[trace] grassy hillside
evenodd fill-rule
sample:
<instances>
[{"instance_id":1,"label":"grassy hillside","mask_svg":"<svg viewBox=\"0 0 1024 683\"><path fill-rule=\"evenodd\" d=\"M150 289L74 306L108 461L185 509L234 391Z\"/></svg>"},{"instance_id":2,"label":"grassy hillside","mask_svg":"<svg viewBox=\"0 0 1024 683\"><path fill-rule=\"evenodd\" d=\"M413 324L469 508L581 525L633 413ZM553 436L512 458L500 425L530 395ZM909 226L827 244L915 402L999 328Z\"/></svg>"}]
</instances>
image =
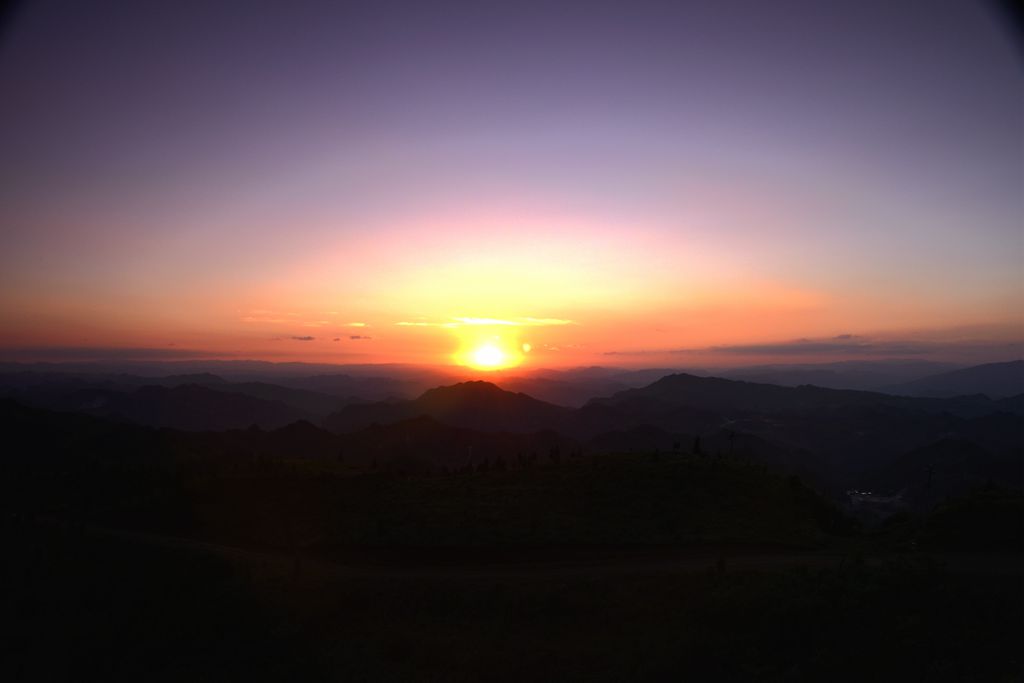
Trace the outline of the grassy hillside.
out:
<instances>
[{"instance_id":1,"label":"grassy hillside","mask_svg":"<svg viewBox=\"0 0 1024 683\"><path fill-rule=\"evenodd\" d=\"M8 556L0 586L0 629L5 645L0 676L11 681L145 680L302 681L661 681L692 677L702 680L827 681L1019 681L1022 595L1019 576L955 575L928 561L901 560L875 567L855 562L823 568L795 568L781 572L743 572L727 567L693 573L648 573L587 577L470 578L451 576L352 579L332 581L235 566L210 557L59 529L2 524Z\"/></svg>"},{"instance_id":2,"label":"grassy hillside","mask_svg":"<svg viewBox=\"0 0 1024 683\"><path fill-rule=\"evenodd\" d=\"M337 541L376 544L429 545L589 545L696 544L729 542L813 546L845 528L841 516L829 505L795 480L772 475L761 468L738 462L688 456L639 454L599 456L522 470L482 472L424 479L392 479L382 483L378 497L361 506L348 506L344 513L350 522Z\"/></svg>"}]
</instances>

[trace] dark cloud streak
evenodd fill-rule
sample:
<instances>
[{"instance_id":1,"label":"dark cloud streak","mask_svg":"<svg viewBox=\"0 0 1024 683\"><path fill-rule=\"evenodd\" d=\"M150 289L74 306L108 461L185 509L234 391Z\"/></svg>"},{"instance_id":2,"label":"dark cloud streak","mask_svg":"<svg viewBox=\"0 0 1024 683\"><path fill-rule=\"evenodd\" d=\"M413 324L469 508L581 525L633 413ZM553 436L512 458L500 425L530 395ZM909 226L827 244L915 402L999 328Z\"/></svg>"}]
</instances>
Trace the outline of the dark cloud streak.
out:
<instances>
[{"instance_id":1,"label":"dark cloud streak","mask_svg":"<svg viewBox=\"0 0 1024 683\"><path fill-rule=\"evenodd\" d=\"M890 358L911 357L938 357L956 355L969 355L996 360L1019 357L1024 347L1022 340L999 342L976 340L923 340L877 339L851 334L842 334L834 337L814 339L804 338L786 341L752 344L720 345L705 347L655 350L620 351L616 350L604 352L605 356L641 356L659 354L684 355L697 357L705 355L756 356L770 356L819 358L823 356L840 357Z\"/></svg>"},{"instance_id":2,"label":"dark cloud streak","mask_svg":"<svg viewBox=\"0 0 1024 683\"><path fill-rule=\"evenodd\" d=\"M24 348L0 349L0 358L13 361L94 361L111 360L115 361L132 360L166 360L207 358L213 356L235 355L233 354L215 353L194 349L176 348L120 347L40 347L36 348Z\"/></svg>"},{"instance_id":3,"label":"dark cloud streak","mask_svg":"<svg viewBox=\"0 0 1024 683\"><path fill-rule=\"evenodd\" d=\"M791 341L776 343L714 346L698 351L750 355L808 355L831 354L849 355L892 356L922 355L934 352L940 346L933 342L897 341L855 341L853 335L843 335L834 339L824 340L799 339ZM689 353L693 350L682 349L673 353Z\"/></svg>"}]
</instances>

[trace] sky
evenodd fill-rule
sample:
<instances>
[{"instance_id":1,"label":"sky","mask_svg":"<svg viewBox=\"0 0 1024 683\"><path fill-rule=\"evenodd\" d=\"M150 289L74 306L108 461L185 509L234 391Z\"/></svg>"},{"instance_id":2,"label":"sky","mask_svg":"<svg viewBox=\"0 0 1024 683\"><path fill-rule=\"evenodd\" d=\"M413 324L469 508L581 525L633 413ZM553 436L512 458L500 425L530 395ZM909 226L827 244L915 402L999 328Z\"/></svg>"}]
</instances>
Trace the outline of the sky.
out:
<instances>
[{"instance_id":1,"label":"sky","mask_svg":"<svg viewBox=\"0 0 1024 683\"><path fill-rule=\"evenodd\" d=\"M472 2L46 1L21 3L0 37L0 356L15 360L206 357L349 363L474 363L483 347L498 348L503 364L656 366L895 357L977 362L1021 357L1024 337L1024 163L1021 53L996 12L970 0L627 2Z\"/></svg>"}]
</instances>

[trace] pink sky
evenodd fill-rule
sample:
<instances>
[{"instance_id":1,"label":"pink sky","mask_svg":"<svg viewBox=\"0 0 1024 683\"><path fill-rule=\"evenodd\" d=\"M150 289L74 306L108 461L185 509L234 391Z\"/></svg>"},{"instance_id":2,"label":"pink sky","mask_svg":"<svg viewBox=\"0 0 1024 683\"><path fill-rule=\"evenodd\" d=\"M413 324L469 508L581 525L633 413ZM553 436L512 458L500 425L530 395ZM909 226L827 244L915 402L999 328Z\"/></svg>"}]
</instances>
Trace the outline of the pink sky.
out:
<instances>
[{"instance_id":1,"label":"pink sky","mask_svg":"<svg viewBox=\"0 0 1024 683\"><path fill-rule=\"evenodd\" d=\"M220 357L349 362L449 363L469 337L493 335L531 345L523 366L637 365L904 356L970 361L1019 357L1024 328L1020 64L1013 46L987 12L968 3L938 1L925 17L902 2L822 3L787 0L790 10L773 3L706 3L575 5L461 3L390 13L372 3L251 12L196 5L155 17L132 3L112 3L107 13L41 3L28 5L10 31L0 69L0 358L39 358L137 348ZM472 318L512 322L488 327L459 321Z\"/></svg>"}]
</instances>

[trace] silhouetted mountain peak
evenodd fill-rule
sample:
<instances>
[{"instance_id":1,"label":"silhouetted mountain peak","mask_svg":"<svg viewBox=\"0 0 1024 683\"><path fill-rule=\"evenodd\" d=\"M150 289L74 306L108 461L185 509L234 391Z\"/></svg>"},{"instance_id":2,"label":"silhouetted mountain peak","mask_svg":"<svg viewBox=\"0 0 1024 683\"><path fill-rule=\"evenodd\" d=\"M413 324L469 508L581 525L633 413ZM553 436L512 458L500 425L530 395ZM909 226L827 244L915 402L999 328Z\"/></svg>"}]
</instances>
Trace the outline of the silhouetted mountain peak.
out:
<instances>
[{"instance_id":1,"label":"silhouetted mountain peak","mask_svg":"<svg viewBox=\"0 0 1024 683\"><path fill-rule=\"evenodd\" d=\"M470 381L429 389L414 401L355 405L346 407L325 420L325 424L335 431L351 431L375 423L387 424L423 415L429 416L446 424L470 428L497 431L533 431L555 426L560 418L569 413L569 409L542 401L525 394L509 392L487 381Z\"/></svg>"},{"instance_id":2,"label":"silhouetted mountain peak","mask_svg":"<svg viewBox=\"0 0 1024 683\"><path fill-rule=\"evenodd\" d=\"M613 404L640 399L668 400L672 402L683 400L689 402L699 399L702 403L709 400L712 395L719 397L725 394L732 398L738 395L746 395L751 393L792 391L778 386L746 382L713 377L702 377L685 373L667 375L644 387L621 391L608 398L594 399L591 403Z\"/></svg>"},{"instance_id":3,"label":"silhouetted mountain peak","mask_svg":"<svg viewBox=\"0 0 1024 683\"><path fill-rule=\"evenodd\" d=\"M493 383L482 380L472 380L452 385L432 388L424 392L416 401L431 401L441 399L479 399L492 398L507 395L517 395L502 389Z\"/></svg>"},{"instance_id":4,"label":"silhouetted mountain peak","mask_svg":"<svg viewBox=\"0 0 1024 683\"><path fill-rule=\"evenodd\" d=\"M412 403L426 414L434 414L436 410L446 412L453 411L496 411L510 414L514 411L522 411L554 413L567 409L542 401L526 394L507 391L490 382L478 380L430 389Z\"/></svg>"},{"instance_id":5,"label":"silhouetted mountain peak","mask_svg":"<svg viewBox=\"0 0 1024 683\"><path fill-rule=\"evenodd\" d=\"M421 394L419 400L441 396L496 396L505 393L510 393L496 384L482 380L471 380L466 382L428 389Z\"/></svg>"}]
</instances>

